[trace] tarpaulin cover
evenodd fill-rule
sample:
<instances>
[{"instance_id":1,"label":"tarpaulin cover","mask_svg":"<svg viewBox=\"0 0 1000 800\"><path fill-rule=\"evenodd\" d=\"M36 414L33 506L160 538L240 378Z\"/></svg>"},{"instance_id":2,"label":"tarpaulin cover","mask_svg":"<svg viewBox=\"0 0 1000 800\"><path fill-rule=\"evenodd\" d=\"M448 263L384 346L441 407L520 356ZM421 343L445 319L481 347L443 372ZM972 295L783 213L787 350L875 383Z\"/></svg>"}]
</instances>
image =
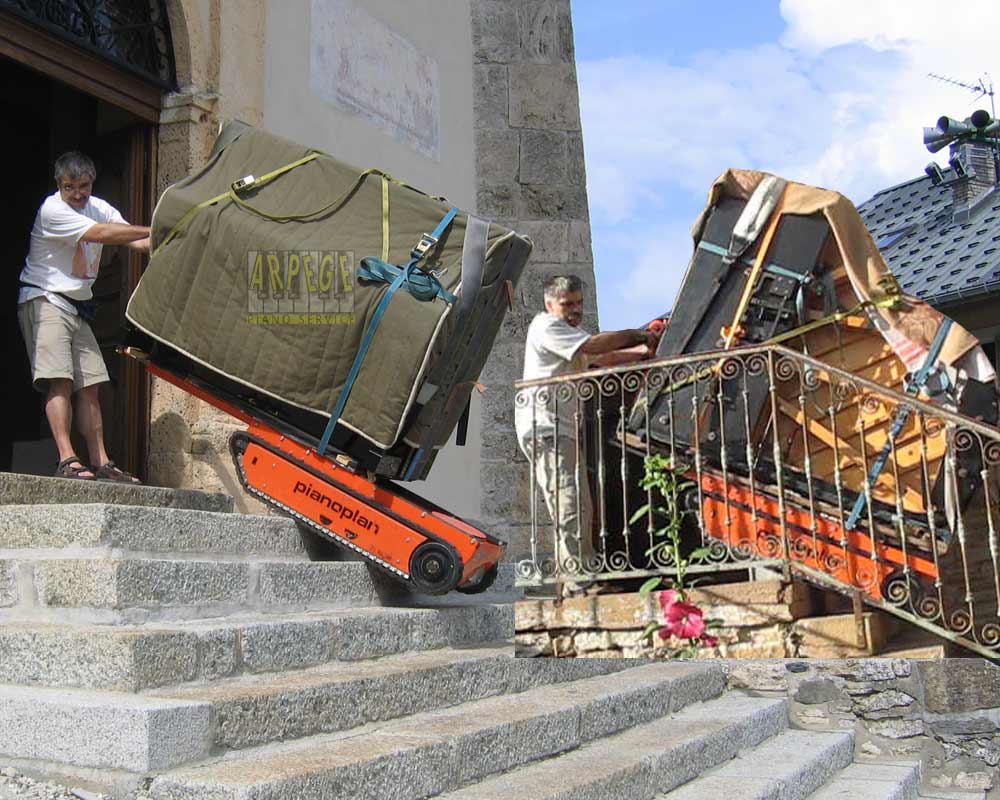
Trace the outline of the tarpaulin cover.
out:
<instances>
[{"instance_id":1,"label":"tarpaulin cover","mask_svg":"<svg viewBox=\"0 0 1000 800\"><path fill-rule=\"evenodd\" d=\"M780 213L806 215L822 213L830 226L838 254L836 259L845 269L858 301L872 301L885 294L888 286L899 292L894 278L852 202L837 192L789 181L779 204ZM916 297L905 296L899 307L870 309L869 314L878 317L876 325L896 354L912 371L919 368L944 317L941 313ZM747 199L769 174L757 171L729 169L717 178L710 190L707 205L693 227L692 234L697 245L709 213L723 195ZM993 380L992 370L978 346L978 340L962 327L952 324L941 349L940 360L950 367L971 352L983 357L966 365L979 381Z\"/></svg>"},{"instance_id":2,"label":"tarpaulin cover","mask_svg":"<svg viewBox=\"0 0 1000 800\"><path fill-rule=\"evenodd\" d=\"M355 271L364 257L384 258L389 264L404 265L423 234L432 231L451 206L372 170L367 174L324 153L262 183L261 178L317 151L237 122L225 127L207 166L166 190L153 214L152 239L154 254L127 308L127 319L140 330L221 375L292 406L330 417L377 305L389 287L384 281L355 280ZM440 447L451 433L490 349L506 307L482 288L518 278L530 252L530 242L497 225L489 224L481 279L473 287L462 282L463 242L469 217L461 212L423 262L447 292L457 295L473 292L482 297L476 309L457 327L455 306L441 297L420 300L403 288L395 293L378 327L342 415L341 423L380 447L389 448L401 438L417 447L433 432L432 447ZM251 174L257 178L247 188L231 193L231 183ZM439 382L426 384L429 369Z\"/></svg>"}]
</instances>

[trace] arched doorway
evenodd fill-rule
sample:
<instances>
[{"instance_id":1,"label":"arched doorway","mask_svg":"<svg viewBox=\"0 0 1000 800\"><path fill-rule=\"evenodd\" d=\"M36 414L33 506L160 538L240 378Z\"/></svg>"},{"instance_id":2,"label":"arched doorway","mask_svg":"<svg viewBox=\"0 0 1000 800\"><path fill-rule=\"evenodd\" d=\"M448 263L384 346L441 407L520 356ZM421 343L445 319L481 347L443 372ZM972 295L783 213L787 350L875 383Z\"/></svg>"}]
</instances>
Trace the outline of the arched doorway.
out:
<instances>
[{"instance_id":1,"label":"arched doorway","mask_svg":"<svg viewBox=\"0 0 1000 800\"><path fill-rule=\"evenodd\" d=\"M174 69L169 27L162 0L69 0L41 3L20 0L0 0L0 71L5 123L0 129L0 145L8 155L9 195L7 235L0 246L4 262L0 326L3 333L2 352L7 368L7 400L0 418L0 470L51 475L56 455L39 397L30 387L28 365L16 319L17 276L24 259L33 218L44 197L55 190L51 168L55 158L68 149L79 149L91 155L99 169L94 193L114 204L128 220L147 225L155 199L157 126L164 92L174 88ZM112 381L101 389L105 432L110 456L132 472L143 473L149 426L149 384L143 369L117 355L125 305L142 272L144 260L124 247L106 248L94 294L102 304L94 326Z\"/></svg>"}]
</instances>

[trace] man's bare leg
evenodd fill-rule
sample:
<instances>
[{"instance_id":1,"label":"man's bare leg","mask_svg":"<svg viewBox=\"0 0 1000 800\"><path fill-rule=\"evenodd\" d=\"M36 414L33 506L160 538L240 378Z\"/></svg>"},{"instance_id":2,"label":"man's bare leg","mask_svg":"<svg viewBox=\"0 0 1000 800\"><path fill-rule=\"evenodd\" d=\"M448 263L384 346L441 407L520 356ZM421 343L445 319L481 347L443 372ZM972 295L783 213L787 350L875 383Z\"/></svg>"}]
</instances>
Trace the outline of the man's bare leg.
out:
<instances>
[{"instance_id":1,"label":"man's bare leg","mask_svg":"<svg viewBox=\"0 0 1000 800\"><path fill-rule=\"evenodd\" d=\"M77 392L76 409L79 428L85 439L89 451L90 463L96 467L102 466L109 461L105 448L103 436L103 422L99 400L99 385L94 384L81 389Z\"/></svg>"},{"instance_id":2,"label":"man's bare leg","mask_svg":"<svg viewBox=\"0 0 1000 800\"><path fill-rule=\"evenodd\" d=\"M60 378L48 380L48 392L45 403L45 410L47 419L58 449L60 463L76 455L71 442L70 434L73 415L71 398L73 383L71 379ZM80 477L93 477L93 473L89 471L79 473ZM85 466L81 460L80 466Z\"/></svg>"}]
</instances>

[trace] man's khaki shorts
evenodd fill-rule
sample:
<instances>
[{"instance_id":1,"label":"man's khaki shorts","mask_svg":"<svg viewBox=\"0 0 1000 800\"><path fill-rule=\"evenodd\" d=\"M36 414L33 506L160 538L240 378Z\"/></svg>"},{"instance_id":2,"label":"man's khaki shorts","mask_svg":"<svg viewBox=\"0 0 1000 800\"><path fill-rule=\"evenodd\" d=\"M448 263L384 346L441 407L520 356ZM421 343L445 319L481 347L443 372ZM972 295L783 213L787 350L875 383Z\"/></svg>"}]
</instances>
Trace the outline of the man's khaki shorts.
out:
<instances>
[{"instance_id":1,"label":"man's khaki shorts","mask_svg":"<svg viewBox=\"0 0 1000 800\"><path fill-rule=\"evenodd\" d=\"M18 305L18 318L32 370L33 387L40 392L47 392L49 379L65 378L73 381L73 391L110 380L98 343L90 327L79 315L67 312L40 296Z\"/></svg>"}]
</instances>

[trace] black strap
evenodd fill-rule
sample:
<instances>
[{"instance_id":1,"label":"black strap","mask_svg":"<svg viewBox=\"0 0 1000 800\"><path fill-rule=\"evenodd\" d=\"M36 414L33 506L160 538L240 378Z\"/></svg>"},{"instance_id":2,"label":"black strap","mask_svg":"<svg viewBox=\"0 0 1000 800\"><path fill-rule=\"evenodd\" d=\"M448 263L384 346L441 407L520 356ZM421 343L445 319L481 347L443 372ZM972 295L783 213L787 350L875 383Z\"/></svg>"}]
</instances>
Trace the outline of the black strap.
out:
<instances>
[{"instance_id":1,"label":"black strap","mask_svg":"<svg viewBox=\"0 0 1000 800\"><path fill-rule=\"evenodd\" d=\"M82 300L77 300L60 292L48 289L19 279L19 287L25 287L38 289L42 291L56 295L70 303L85 322L92 323L96 318L98 304L96 299Z\"/></svg>"},{"instance_id":2,"label":"black strap","mask_svg":"<svg viewBox=\"0 0 1000 800\"><path fill-rule=\"evenodd\" d=\"M461 371L453 369L460 358L463 345L468 346L469 342L463 342L463 334L473 314L483 281L490 223L471 214L467 216L462 258L460 290L457 303L452 312L457 315L453 330L454 334L448 346L437 363L437 367L427 375L424 382L436 386L440 392L448 381L449 374L458 375ZM438 425L429 425L421 440L421 449L431 449L438 435ZM468 405L463 413L467 425L468 419ZM443 423L445 410L442 406L442 415L438 423Z\"/></svg>"},{"instance_id":3,"label":"black strap","mask_svg":"<svg viewBox=\"0 0 1000 800\"><path fill-rule=\"evenodd\" d=\"M465 446L467 439L468 427L470 414L471 400L471 395L470 393L458 422L456 430L456 445L461 447Z\"/></svg>"}]
</instances>

